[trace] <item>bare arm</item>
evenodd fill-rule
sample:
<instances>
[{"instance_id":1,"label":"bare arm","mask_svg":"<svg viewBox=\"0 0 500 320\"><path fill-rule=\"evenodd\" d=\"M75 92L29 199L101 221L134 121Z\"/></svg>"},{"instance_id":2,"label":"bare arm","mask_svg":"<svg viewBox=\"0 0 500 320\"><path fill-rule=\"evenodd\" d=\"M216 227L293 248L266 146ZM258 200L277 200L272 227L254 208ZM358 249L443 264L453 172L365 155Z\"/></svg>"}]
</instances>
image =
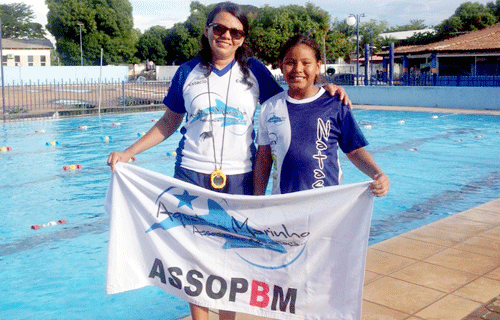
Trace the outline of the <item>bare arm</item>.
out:
<instances>
[{"instance_id":1,"label":"bare arm","mask_svg":"<svg viewBox=\"0 0 500 320\"><path fill-rule=\"evenodd\" d=\"M140 139L123 151L117 151L111 152L107 159L107 163L111 168L113 172L117 162L127 162L135 155L140 153L156 145L163 141L175 132L182 122L183 114L176 113L167 108L167 109L161 119L157 121L153 127Z\"/></svg>"},{"instance_id":2,"label":"bare arm","mask_svg":"<svg viewBox=\"0 0 500 320\"><path fill-rule=\"evenodd\" d=\"M359 148L347 154L347 156L352 163L361 171L370 177L375 181L370 184L370 189L374 195L379 197L384 196L388 193L390 187L390 183L389 179L378 166L373 158L370 153L363 148Z\"/></svg>"},{"instance_id":3,"label":"bare arm","mask_svg":"<svg viewBox=\"0 0 500 320\"><path fill-rule=\"evenodd\" d=\"M271 149L270 145L260 145L257 150L255 163L254 166L254 178L253 176L254 195L264 195L265 193L269 178L272 164Z\"/></svg>"}]
</instances>

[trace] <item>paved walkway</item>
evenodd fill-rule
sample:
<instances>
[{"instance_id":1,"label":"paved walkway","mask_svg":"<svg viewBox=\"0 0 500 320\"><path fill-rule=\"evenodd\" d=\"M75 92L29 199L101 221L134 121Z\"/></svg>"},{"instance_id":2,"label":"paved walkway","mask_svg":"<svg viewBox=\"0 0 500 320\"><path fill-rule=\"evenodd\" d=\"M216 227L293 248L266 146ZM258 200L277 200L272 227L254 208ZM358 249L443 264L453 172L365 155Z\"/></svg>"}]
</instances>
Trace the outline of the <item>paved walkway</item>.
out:
<instances>
[{"instance_id":1,"label":"paved walkway","mask_svg":"<svg viewBox=\"0 0 500 320\"><path fill-rule=\"evenodd\" d=\"M500 199L498 199L396 237L371 246L368 251L363 300L363 319L399 319L458 320L468 316L500 294Z\"/></svg>"},{"instance_id":2,"label":"paved walkway","mask_svg":"<svg viewBox=\"0 0 500 320\"><path fill-rule=\"evenodd\" d=\"M363 299L363 320L475 320L479 319L488 320L500 319L500 198L460 213L371 246L368 248ZM236 320L265 319L239 313ZM210 320L218 319L216 312L211 312ZM190 320L190 316L181 320Z\"/></svg>"}]
</instances>

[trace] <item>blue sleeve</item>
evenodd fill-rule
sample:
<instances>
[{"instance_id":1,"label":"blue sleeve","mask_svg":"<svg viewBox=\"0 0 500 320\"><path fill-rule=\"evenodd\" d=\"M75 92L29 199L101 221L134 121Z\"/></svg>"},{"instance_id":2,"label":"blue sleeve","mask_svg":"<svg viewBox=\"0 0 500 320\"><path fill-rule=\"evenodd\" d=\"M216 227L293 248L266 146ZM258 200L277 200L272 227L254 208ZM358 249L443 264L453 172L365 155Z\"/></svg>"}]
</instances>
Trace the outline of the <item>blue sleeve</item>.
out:
<instances>
[{"instance_id":1,"label":"blue sleeve","mask_svg":"<svg viewBox=\"0 0 500 320\"><path fill-rule=\"evenodd\" d=\"M249 67L252 72L255 76L259 84L259 99L261 103L262 103L278 93L282 92L283 88L278 84L268 69L258 60L254 58L249 58Z\"/></svg>"},{"instance_id":2,"label":"blue sleeve","mask_svg":"<svg viewBox=\"0 0 500 320\"><path fill-rule=\"evenodd\" d=\"M340 125L341 135L339 141L339 146L344 153L348 153L360 148L367 146L368 142L365 138L359 126L354 118L350 108L342 104L341 118Z\"/></svg>"},{"instance_id":3,"label":"blue sleeve","mask_svg":"<svg viewBox=\"0 0 500 320\"><path fill-rule=\"evenodd\" d=\"M199 62L198 58L181 65L176 72L171 82L167 95L164 97L163 102L168 108L177 113L186 113L184 97L183 96L183 88L187 78L189 74L196 66Z\"/></svg>"}]
</instances>

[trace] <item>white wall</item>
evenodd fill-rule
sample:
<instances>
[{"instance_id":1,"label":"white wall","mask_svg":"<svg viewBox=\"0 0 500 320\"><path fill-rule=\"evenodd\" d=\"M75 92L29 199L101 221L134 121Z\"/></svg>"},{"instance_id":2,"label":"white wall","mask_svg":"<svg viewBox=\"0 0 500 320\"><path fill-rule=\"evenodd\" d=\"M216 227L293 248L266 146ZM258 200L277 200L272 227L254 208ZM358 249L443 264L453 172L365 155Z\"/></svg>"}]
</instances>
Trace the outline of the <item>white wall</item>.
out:
<instances>
[{"instance_id":1,"label":"white wall","mask_svg":"<svg viewBox=\"0 0 500 320\"><path fill-rule=\"evenodd\" d=\"M161 81L167 81L172 79L179 66L156 66L156 80Z\"/></svg>"},{"instance_id":2,"label":"white wall","mask_svg":"<svg viewBox=\"0 0 500 320\"><path fill-rule=\"evenodd\" d=\"M343 86L354 104L371 105L405 106L426 107L455 108L459 109L496 110L500 110L500 87L413 87L391 86Z\"/></svg>"},{"instance_id":3,"label":"white wall","mask_svg":"<svg viewBox=\"0 0 500 320\"><path fill-rule=\"evenodd\" d=\"M48 84L81 83L99 82L101 71L99 66L53 66L49 67L3 67L5 77L4 86L34 83ZM128 66L102 66L102 82L128 82Z\"/></svg>"},{"instance_id":4,"label":"white wall","mask_svg":"<svg viewBox=\"0 0 500 320\"><path fill-rule=\"evenodd\" d=\"M33 58L32 66L42 66L41 56L45 56L45 66L51 66L51 50L49 49L3 49L2 54L7 57L7 61L6 66L12 67L17 66L29 66L29 61L28 56L32 56ZM16 63L16 55L20 61Z\"/></svg>"}]
</instances>

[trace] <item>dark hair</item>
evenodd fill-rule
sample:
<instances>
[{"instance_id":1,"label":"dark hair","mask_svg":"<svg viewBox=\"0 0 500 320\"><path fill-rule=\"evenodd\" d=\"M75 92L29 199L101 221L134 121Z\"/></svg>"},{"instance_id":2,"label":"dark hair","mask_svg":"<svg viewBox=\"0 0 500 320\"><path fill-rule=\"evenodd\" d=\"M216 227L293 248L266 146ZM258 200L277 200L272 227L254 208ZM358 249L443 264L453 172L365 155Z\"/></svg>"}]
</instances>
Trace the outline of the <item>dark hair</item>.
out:
<instances>
[{"instance_id":1,"label":"dark hair","mask_svg":"<svg viewBox=\"0 0 500 320\"><path fill-rule=\"evenodd\" d=\"M309 46L314 52L317 61L321 61L321 52L318 45L314 40L307 36L302 34L298 34L293 36L282 45L280 51L278 58L278 61L281 63L284 59L289 50L290 50L297 45L302 44Z\"/></svg>"},{"instance_id":2,"label":"dark hair","mask_svg":"<svg viewBox=\"0 0 500 320\"><path fill-rule=\"evenodd\" d=\"M298 34L293 36L282 45L279 53L278 60L280 66L283 62L287 53L294 47L300 44L304 44L311 48L314 52L315 57L317 61L321 61L321 51L319 47L315 41L306 35ZM324 78L318 75L315 80L316 84L325 82Z\"/></svg>"},{"instance_id":3,"label":"dark hair","mask_svg":"<svg viewBox=\"0 0 500 320\"><path fill-rule=\"evenodd\" d=\"M222 2L215 5L215 7L209 12L205 26L209 26L214 20L217 15L222 12L226 12L231 14L235 17L242 23L246 38L249 31L249 22L246 14L240 6L231 2ZM249 76L248 60L250 55L250 52L244 41L243 44L236 50L235 57L241 67L244 77L243 82L250 85L248 80ZM212 62L212 51L207 37L203 33L201 37L201 49L197 55L201 60L202 65L206 67L208 76L211 70L210 66Z\"/></svg>"}]
</instances>

